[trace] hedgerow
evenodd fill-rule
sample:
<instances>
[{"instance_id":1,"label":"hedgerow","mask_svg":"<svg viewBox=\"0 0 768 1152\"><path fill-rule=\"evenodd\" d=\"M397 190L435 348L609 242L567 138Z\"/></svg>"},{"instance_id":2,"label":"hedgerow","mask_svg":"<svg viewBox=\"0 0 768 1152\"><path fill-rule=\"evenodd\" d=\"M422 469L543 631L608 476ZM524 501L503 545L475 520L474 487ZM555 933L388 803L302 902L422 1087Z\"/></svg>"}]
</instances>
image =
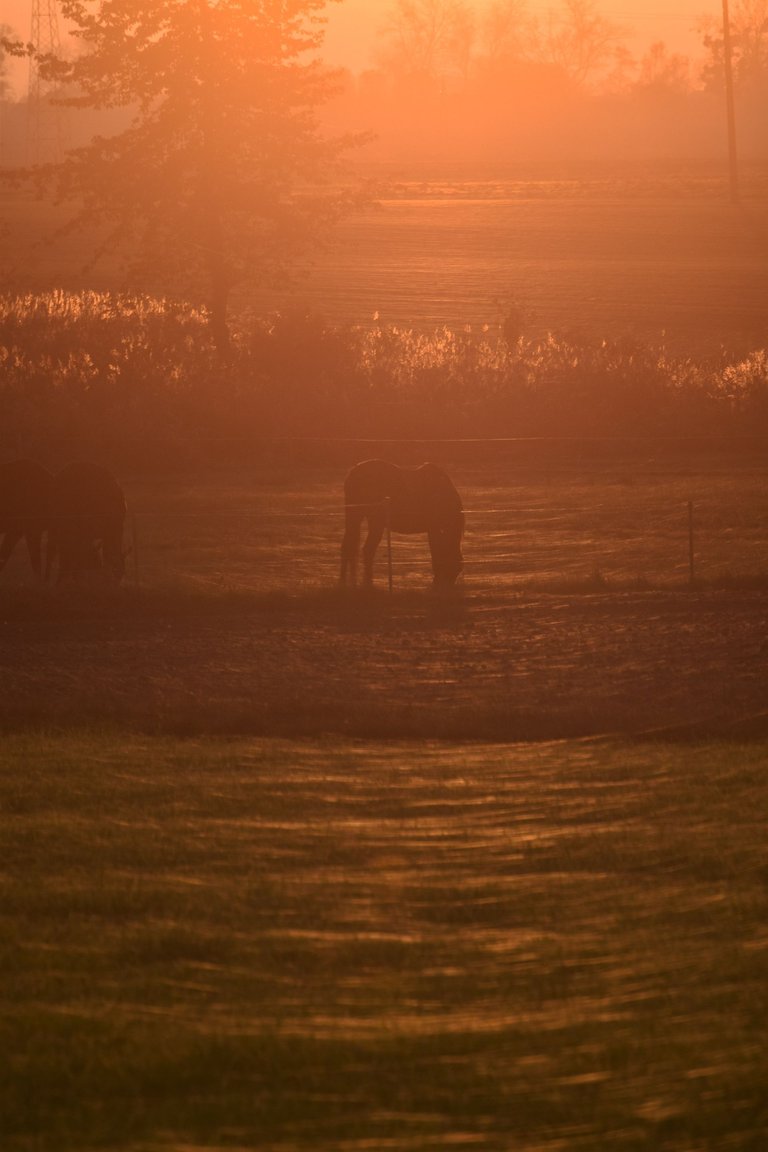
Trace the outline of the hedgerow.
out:
<instances>
[{"instance_id":1,"label":"hedgerow","mask_svg":"<svg viewBox=\"0 0 768 1152\"><path fill-rule=\"evenodd\" d=\"M99 293L54 292L0 297L0 452L55 455L96 454L139 465L255 457L280 440L544 437L670 437L763 435L768 432L768 352L761 348L742 358L722 353L706 360L671 355L666 349L621 338L592 340L550 333L545 339L505 338L503 330L440 329L429 333L387 324L366 328L326 324L320 316L303 311L268 316L233 338L231 357L224 363L213 346L206 312L172 300Z\"/></svg>"}]
</instances>

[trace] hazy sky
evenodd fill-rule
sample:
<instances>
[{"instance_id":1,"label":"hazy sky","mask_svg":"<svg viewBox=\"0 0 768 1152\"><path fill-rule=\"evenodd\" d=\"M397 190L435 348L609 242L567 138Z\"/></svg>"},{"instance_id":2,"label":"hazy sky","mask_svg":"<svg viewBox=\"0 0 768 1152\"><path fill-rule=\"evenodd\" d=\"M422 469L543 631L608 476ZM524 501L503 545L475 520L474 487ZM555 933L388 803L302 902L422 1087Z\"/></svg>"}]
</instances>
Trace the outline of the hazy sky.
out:
<instances>
[{"instance_id":1,"label":"hazy sky","mask_svg":"<svg viewBox=\"0 0 768 1152\"><path fill-rule=\"evenodd\" d=\"M694 56L698 54L699 42L695 29L699 16L710 15L719 20L722 12L721 0L602 0L598 7L605 16L629 29L628 41L637 53L655 41L664 40L670 48ZM386 13L392 7L391 0L345 0L329 4L327 12L326 58L335 65L344 65L356 70L364 69L370 61L371 50ZM22 37L29 36L33 0L0 0L0 23L10 24ZM557 0L528 0L528 10L533 14L558 7ZM484 7L483 0L474 0L478 7ZM17 83L24 83L25 69Z\"/></svg>"}]
</instances>

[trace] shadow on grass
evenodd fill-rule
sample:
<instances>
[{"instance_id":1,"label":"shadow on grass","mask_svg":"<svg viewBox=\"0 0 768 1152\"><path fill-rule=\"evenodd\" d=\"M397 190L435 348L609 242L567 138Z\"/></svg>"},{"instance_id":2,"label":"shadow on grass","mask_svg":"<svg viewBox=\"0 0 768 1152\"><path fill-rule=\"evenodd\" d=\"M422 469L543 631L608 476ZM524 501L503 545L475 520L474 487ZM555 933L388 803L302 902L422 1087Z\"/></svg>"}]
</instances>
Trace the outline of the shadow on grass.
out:
<instances>
[{"instance_id":1,"label":"shadow on grass","mask_svg":"<svg viewBox=\"0 0 768 1152\"><path fill-rule=\"evenodd\" d=\"M760 679L768 654L757 633L765 617L764 585L646 590L587 582L551 583L518 591L468 584L445 596L424 590L309 588L292 592L186 588L10 588L0 591L0 730L71 731L90 727L177 736L323 738L513 742L563 740L612 734L645 739L685 740L762 738L768 731Z\"/></svg>"},{"instance_id":2,"label":"shadow on grass","mask_svg":"<svg viewBox=\"0 0 768 1152\"><path fill-rule=\"evenodd\" d=\"M653 583L642 579L613 579L596 570L589 577L528 579L511 588L495 587L492 583L462 584L447 592L436 592L431 588L388 591L382 588L348 588L337 586L311 588L258 590L216 585L177 585L102 587L96 586L59 588L33 585L0 586L0 616L4 621L82 619L97 617L188 617L211 615L290 613L355 620L373 620L403 612L422 611L437 619L459 618L475 603L491 600L514 602L521 596L565 595L618 597L631 593L652 593L681 594L734 591L755 592L768 591L768 574L738 576L730 573L711 581Z\"/></svg>"},{"instance_id":3,"label":"shadow on grass","mask_svg":"<svg viewBox=\"0 0 768 1152\"><path fill-rule=\"evenodd\" d=\"M391 593L380 589L348 589L340 587L265 591L220 587L159 586L152 588L125 586L117 588L89 587L50 588L30 586L0 588L0 618L4 621L83 621L103 618L184 619L257 615L301 615L311 622L313 618L355 623L372 622L396 615L416 612L436 621L460 618L466 611L469 599L462 588L446 593L436 593L431 590L402 590Z\"/></svg>"}]
</instances>

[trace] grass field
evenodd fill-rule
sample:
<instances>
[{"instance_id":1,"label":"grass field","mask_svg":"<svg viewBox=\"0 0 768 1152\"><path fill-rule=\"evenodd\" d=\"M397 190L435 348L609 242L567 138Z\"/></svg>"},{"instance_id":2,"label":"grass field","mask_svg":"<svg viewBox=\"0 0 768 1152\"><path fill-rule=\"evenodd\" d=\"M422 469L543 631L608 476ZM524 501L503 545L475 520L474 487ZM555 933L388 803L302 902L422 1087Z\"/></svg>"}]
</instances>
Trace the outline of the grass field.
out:
<instances>
[{"instance_id":1,"label":"grass field","mask_svg":"<svg viewBox=\"0 0 768 1152\"><path fill-rule=\"evenodd\" d=\"M764 346L768 337L768 219L766 166L744 167L741 206L729 205L726 172L715 165L659 165L567 171L550 167L489 169L429 168L420 173L385 166L365 173L373 182L375 204L341 224L298 276L290 292L245 290L235 302L234 312L246 326L253 313L306 303L334 322L370 324L377 313L383 323L430 330L438 326L499 325L513 304L523 315L526 335L568 331L592 337L627 337L663 344L676 353L695 356L716 353L723 345L738 354ZM76 239L49 242L56 222L47 207L6 193L0 204L0 225L4 225L0 274L9 289L33 290L52 286L120 287L115 268L109 264L83 275L84 245Z\"/></svg>"},{"instance_id":2,"label":"grass field","mask_svg":"<svg viewBox=\"0 0 768 1152\"><path fill-rule=\"evenodd\" d=\"M674 1150L759 1150L765 1146L766 876L764 821L768 761L765 746L625 744L608 741L510 746L340 742L182 741L78 733L69 737L19 736L5 741L0 774L4 832L0 924L0 1123L7 1152L131 1149L140 1152L223 1148L332 1152L369 1149Z\"/></svg>"},{"instance_id":3,"label":"grass field","mask_svg":"<svg viewBox=\"0 0 768 1152\"><path fill-rule=\"evenodd\" d=\"M308 299L332 318L366 321L377 311L384 322L425 327L497 324L512 301L522 306L529 334L566 331L597 337L623 335L662 344L685 354L711 353L723 345L740 350L764 346L768 335L768 214L757 177L754 197L735 210L711 174L695 169L657 180L645 174L633 180L613 172L600 179L544 180L480 182L474 189L457 180L402 181L398 196L380 201L377 208L344 224L304 289Z\"/></svg>"}]
</instances>

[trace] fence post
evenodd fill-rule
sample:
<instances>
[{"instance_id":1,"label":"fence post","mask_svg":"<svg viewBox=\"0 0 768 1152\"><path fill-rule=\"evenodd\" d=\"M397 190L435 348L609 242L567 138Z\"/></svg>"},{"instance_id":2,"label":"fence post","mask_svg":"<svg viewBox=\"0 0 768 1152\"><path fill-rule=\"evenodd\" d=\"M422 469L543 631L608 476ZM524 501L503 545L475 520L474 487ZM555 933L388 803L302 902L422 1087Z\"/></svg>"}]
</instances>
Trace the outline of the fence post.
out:
<instances>
[{"instance_id":1,"label":"fence post","mask_svg":"<svg viewBox=\"0 0 768 1152\"><path fill-rule=\"evenodd\" d=\"M391 535L391 500L387 496L384 501L385 505L386 523L387 556L388 572L388 585L389 593L392 594L393 590L392 542Z\"/></svg>"},{"instance_id":2,"label":"fence post","mask_svg":"<svg viewBox=\"0 0 768 1152\"><path fill-rule=\"evenodd\" d=\"M694 539L694 508L693 501L689 500L687 505L688 511L688 539L689 561L689 582L691 586L695 583L695 562Z\"/></svg>"}]
</instances>

